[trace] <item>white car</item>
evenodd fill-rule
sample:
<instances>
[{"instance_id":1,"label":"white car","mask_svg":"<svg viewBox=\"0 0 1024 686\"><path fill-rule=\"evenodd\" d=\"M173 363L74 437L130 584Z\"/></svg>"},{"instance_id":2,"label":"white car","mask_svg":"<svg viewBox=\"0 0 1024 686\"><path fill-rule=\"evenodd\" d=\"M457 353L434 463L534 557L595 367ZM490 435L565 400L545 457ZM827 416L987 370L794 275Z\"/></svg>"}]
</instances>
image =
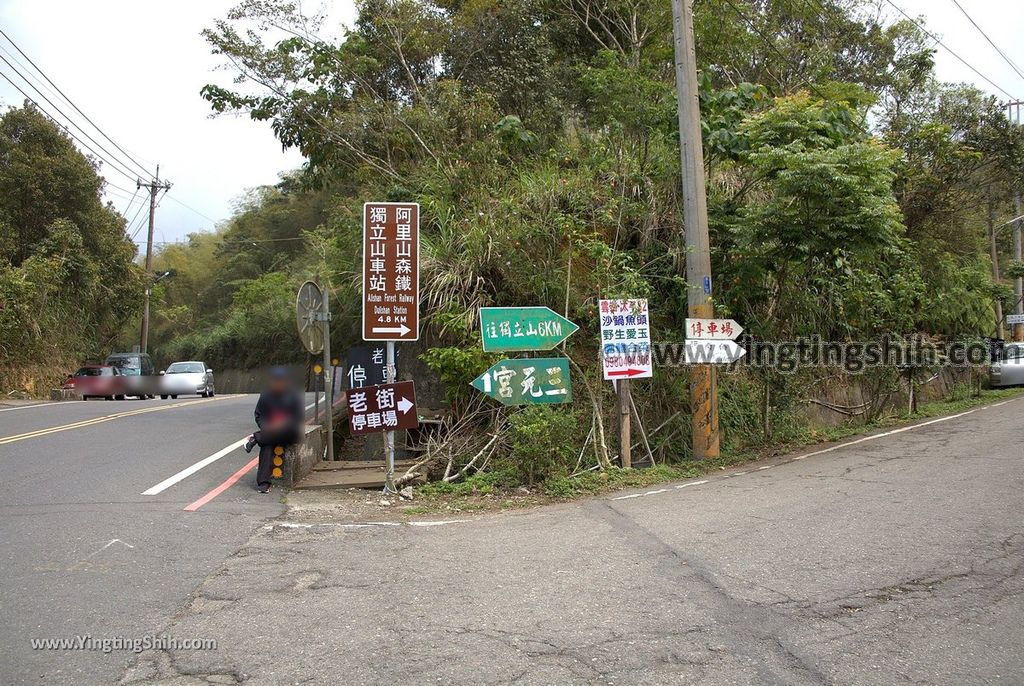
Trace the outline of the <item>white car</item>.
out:
<instances>
[{"instance_id":1,"label":"white car","mask_svg":"<svg viewBox=\"0 0 1024 686\"><path fill-rule=\"evenodd\" d=\"M197 394L203 397L213 397L215 393L213 370L207 367L203 361L180 361L172 363L165 371L160 372L160 395L161 399L175 398L179 395Z\"/></svg>"},{"instance_id":2,"label":"white car","mask_svg":"<svg viewBox=\"0 0 1024 686\"><path fill-rule=\"evenodd\" d=\"M990 369L990 379L992 387L1020 385L1024 385L1024 343L1008 343L1003 347L1000 361L993 364Z\"/></svg>"}]
</instances>

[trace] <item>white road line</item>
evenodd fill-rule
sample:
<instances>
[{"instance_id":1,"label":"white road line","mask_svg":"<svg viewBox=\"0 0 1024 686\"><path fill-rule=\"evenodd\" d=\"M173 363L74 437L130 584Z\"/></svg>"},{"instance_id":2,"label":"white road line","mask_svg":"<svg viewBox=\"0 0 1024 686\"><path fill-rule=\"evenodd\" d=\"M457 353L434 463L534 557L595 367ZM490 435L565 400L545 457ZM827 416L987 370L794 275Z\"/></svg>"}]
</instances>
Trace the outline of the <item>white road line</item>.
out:
<instances>
[{"instance_id":1,"label":"white road line","mask_svg":"<svg viewBox=\"0 0 1024 686\"><path fill-rule=\"evenodd\" d=\"M866 442L883 438L947 421L960 418L974 413L983 408L977 408L957 414L939 418L918 424L904 427L843 443L792 458L793 461L803 460L810 457L828 453L837 450Z\"/></svg>"},{"instance_id":2,"label":"white road line","mask_svg":"<svg viewBox=\"0 0 1024 686\"><path fill-rule=\"evenodd\" d=\"M305 523L301 522L277 522L273 524L264 525L262 529L268 531L278 528L303 529L310 529L322 527L330 527L355 529L410 526L411 527L435 527L472 521L467 519L460 520L439 520L435 521L429 520L402 522L381 521L348 523L328 522Z\"/></svg>"},{"instance_id":3,"label":"white road line","mask_svg":"<svg viewBox=\"0 0 1024 686\"><path fill-rule=\"evenodd\" d=\"M44 403L38 403L0 409L0 412L4 412L28 409L63 404L65 404L61 402L48 402Z\"/></svg>"},{"instance_id":4,"label":"white road line","mask_svg":"<svg viewBox=\"0 0 1024 686\"><path fill-rule=\"evenodd\" d=\"M249 436L246 436L188 467L182 470L161 482L142 492L142 495L156 495L225 456L243 445ZM316 403L311 403L305 407L306 411L316 404Z\"/></svg>"},{"instance_id":5,"label":"white road line","mask_svg":"<svg viewBox=\"0 0 1024 686\"><path fill-rule=\"evenodd\" d=\"M143 492L142 495L156 495L225 456L243 445L248 437L244 437L209 456L182 470L170 477Z\"/></svg>"},{"instance_id":6,"label":"white road line","mask_svg":"<svg viewBox=\"0 0 1024 686\"><path fill-rule=\"evenodd\" d=\"M120 543L130 549L134 549L135 546L127 543L119 539L116 538L111 540L97 550L90 554L85 558L87 560L102 552L108 548L116 543Z\"/></svg>"},{"instance_id":7,"label":"white road line","mask_svg":"<svg viewBox=\"0 0 1024 686\"><path fill-rule=\"evenodd\" d=\"M408 522L409 526L420 527L428 527L441 526L450 524L463 523L471 520L441 520L439 521L414 521Z\"/></svg>"},{"instance_id":8,"label":"white road line","mask_svg":"<svg viewBox=\"0 0 1024 686\"><path fill-rule=\"evenodd\" d=\"M957 414L939 418L913 425L907 426L843 443L802 455L791 458L789 462L801 460L830 452L869 441L875 440L966 416L982 410L996 408L1019 399L1014 398L998 403L976 408ZM636 493L609 498L614 501L632 499L665 492L667 488L658 490ZM675 490L709 483L709 479L675 485ZM720 475L719 479L725 479L750 473L747 470L733 473ZM776 465L766 465L757 467L757 471L772 469Z\"/></svg>"}]
</instances>

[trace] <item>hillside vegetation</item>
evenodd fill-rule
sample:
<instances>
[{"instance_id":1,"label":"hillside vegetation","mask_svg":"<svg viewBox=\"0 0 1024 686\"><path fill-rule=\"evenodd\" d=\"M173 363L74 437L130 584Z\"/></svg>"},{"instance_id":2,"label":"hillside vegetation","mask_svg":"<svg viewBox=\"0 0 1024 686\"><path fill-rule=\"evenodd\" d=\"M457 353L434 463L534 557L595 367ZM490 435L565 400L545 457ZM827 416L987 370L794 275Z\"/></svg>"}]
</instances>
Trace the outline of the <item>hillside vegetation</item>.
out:
<instances>
[{"instance_id":1,"label":"hillside vegetation","mask_svg":"<svg viewBox=\"0 0 1024 686\"><path fill-rule=\"evenodd\" d=\"M234 88L209 85L202 92L214 113L243 113L269 126L283 146L298 149L308 162L275 186L252 190L218 231L161 249L156 268L177 270L155 288L152 347L162 359L199 357L219 369L305 360L295 333L293 306L297 284L315 277L332 291L334 349L343 350L358 339L361 209L367 200L416 201L422 206L423 310L427 348L420 357L447 385L449 409L475 426L503 430L493 454L516 465L549 459L544 475L571 471L584 445L605 465L612 414L611 387L598 379L596 301L602 297L648 297L656 340L679 341L687 312L670 3L641 0L464 0L359 2L356 25L336 38L336 27L284 0L247 0L204 34L236 79ZM816 334L829 341L871 340L880 336L983 337L996 332L995 301L1011 307L1012 291L992 274L986 222L1012 217L1012 189L1020 186L1024 143L996 100L971 87L935 81L932 42L915 23L889 17L869 0L697 0L694 5L717 315L733 317L757 338L783 341ZM480 352L477 308L491 305L547 305L582 326L565 351L575 361L576 405L554 410L509 413L482 407L467 383L497 359ZM822 378L760 371L723 378L722 420L730 450L768 439L774 425L788 426ZM688 457L686 371L666 367L636 395L647 428L661 426L652 446L662 460ZM900 383L895 369L865 375L882 399ZM562 455L531 454L529 435L573 446ZM469 432L453 454L472 455L488 443L485 431ZM1000 233L996 247L1005 268L1009 263L1010 231Z\"/></svg>"},{"instance_id":2,"label":"hillside vegetation","mask_svg":"<svg viewBox=\"0 0 1024 686\"><path fill-rule=\"evenodd\" d=\"M125 234L125 220L113 207L100 201L104 183L96 162L79 152L70 138L49 119L29 104L22 108L14 108L0 116L0 389L44 393L86 359L105 356L127 326L136 324L143 288L143 270L134 263L137 248Z\"/></svg>"}]
</instances>

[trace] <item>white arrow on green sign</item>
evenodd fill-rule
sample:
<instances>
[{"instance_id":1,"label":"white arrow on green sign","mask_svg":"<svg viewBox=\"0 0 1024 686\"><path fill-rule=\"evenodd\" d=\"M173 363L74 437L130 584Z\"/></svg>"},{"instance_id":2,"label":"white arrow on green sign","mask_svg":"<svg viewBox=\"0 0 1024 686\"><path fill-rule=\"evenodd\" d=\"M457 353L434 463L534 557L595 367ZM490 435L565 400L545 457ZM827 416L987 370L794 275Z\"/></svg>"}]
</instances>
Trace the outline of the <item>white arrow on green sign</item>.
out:
<instances>
[{"instance_id":1,"label":"white arrow on green sign","mask_svg":"<svg viewBox=\"0 0 1024 686\"><path fill-rule=\"evenodd\" d=\"M507 359L494 365L471 383L474 388L505 405L558 404L572 402L572 391L568 360L564 358L530 358L526 359Z\"/></svg>"},{"instance_id":2,"label":"white arrow on green sign","mask_svg":"<svg viewBox=\"0 0 1024 686\"><path fill-rule=\"evenodd\" d=\"M547 307L480 307L480 316L483 351L490 352L533 351L550 350L578 330L578 326Z\"/></svg>"}]
</instances>

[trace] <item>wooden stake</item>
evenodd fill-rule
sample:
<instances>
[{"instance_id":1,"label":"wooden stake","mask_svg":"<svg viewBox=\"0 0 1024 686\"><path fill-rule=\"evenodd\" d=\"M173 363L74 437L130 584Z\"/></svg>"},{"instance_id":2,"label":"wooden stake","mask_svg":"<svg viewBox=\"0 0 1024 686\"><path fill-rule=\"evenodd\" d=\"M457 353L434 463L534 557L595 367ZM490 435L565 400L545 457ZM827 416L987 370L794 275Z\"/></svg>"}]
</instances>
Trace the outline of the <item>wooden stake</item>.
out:
<instances>
[{"instance_id":1,"label":"wooden stake","mask_svg":"<svg viewBox=\"0 0 1024 686\"><path fill-rule=\"evenodd\" d=\"M622 467L627 469L632 467L631 458L631 408L630 383L629 379L620 379L617 383L619 405L620 455Z\"/></svg>"}]
</instances>

